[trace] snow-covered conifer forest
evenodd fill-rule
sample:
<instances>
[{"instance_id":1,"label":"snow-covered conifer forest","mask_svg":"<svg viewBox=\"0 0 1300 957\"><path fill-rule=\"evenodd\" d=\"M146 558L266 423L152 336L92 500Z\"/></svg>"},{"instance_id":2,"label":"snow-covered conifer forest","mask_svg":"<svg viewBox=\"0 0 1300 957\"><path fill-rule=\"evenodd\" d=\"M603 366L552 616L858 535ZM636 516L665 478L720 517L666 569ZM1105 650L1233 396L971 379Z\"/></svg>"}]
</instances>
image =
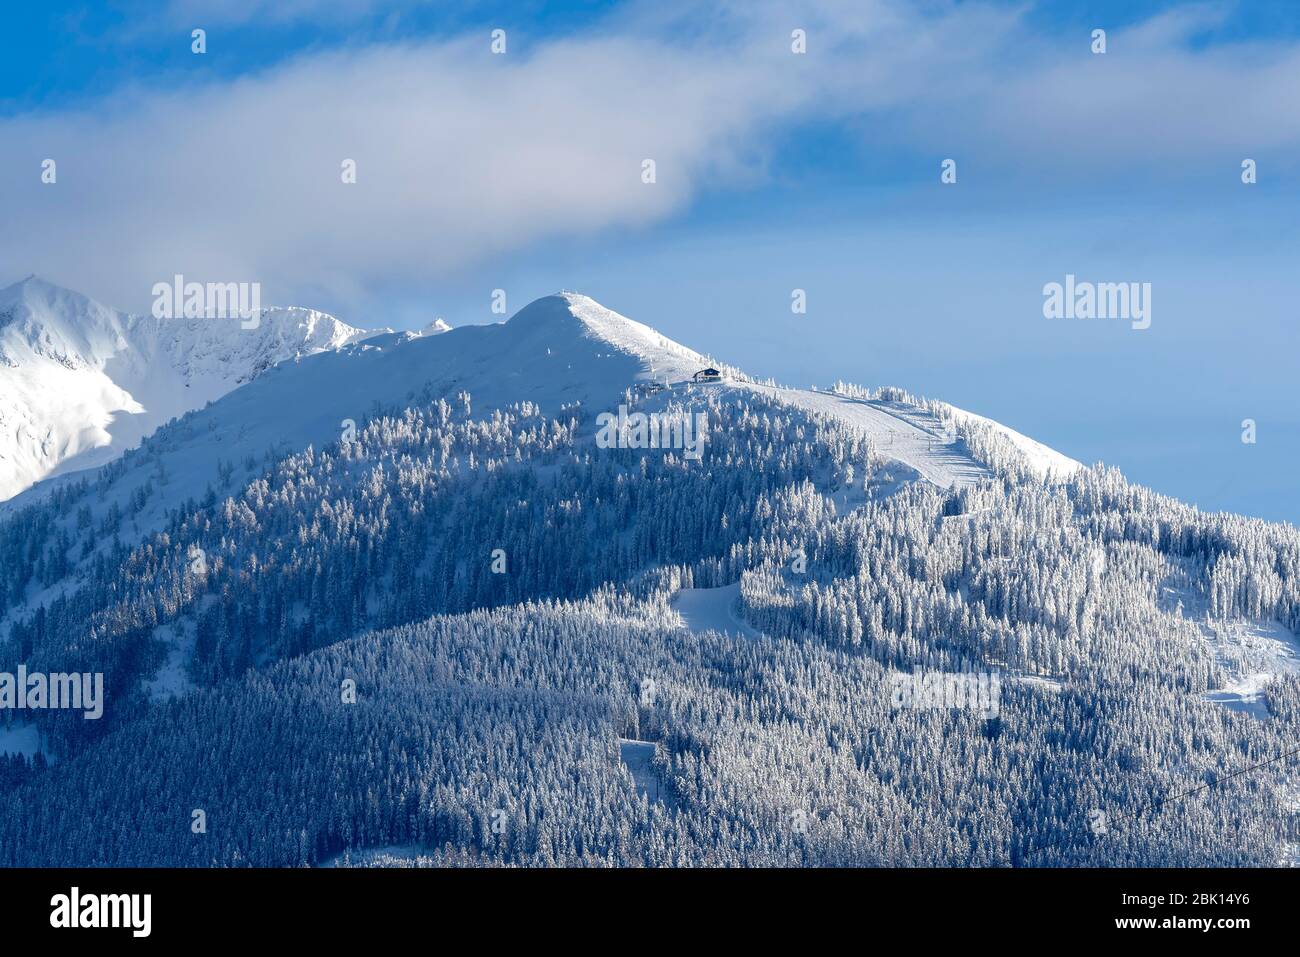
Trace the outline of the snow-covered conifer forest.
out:
<instances>
[{"instance_id":1,"label":"snow-covered conifer forest","mask_svg":"<svg viewBox=\"0 0 1300 957\"><path fill-rule=\"evenodd\" d=\"M7 711L0 731L0 865L237 865L592 866L723 865L1266 866L1294 859L1300 780L1290 753L1300 738L1300 532L1293 526L1201 511L1128 482L1113 467L1085 467L979 416L896 390L846 384L810 391L759 381L576 295L541 299L504 324L423 335L353 336L269 369L92 469L50 475L5 504L0 515L0 672L103 672L106 702L100 721L66 710ZM702 412L709 426L701 458L630 440L610 449L596 445L596 417L622 406L668 421ZM997 714L958 707L899 707L898 675L996 675Z\"/></svg>"}]
</instances>

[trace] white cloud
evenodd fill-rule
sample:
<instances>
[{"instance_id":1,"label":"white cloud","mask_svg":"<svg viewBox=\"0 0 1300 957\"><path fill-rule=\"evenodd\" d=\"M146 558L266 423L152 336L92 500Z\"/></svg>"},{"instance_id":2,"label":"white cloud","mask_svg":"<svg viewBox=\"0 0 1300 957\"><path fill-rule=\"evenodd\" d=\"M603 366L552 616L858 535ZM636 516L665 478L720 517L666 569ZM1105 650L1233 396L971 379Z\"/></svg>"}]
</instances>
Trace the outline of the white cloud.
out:
<instances>
[{"instance_id":1,"label":"white cloud","mask_svg":"<svg viewBox=\"0 0 1300 957\"><path fill-rule=\"evenodd\" d=\"M742 168L749 139L782 99L756 72L658 44L614 38L555 42L532 56L491 56L486 35L453 43L388 46L308 57L236 83L166 92L133 89L87 111L4 120L0 132L8 147L0 161L10 229L0 236L0 259L59 278L70 277L136 308L151 282L171 274L256 279L291 289L316 286L345 292L339 284L435 276L546 236L591 232L614 225L650 222L681 208L701 178ZM58 184L39 183L40 161L47 156L58 161ZM357 185L340 182L342 160L357 161ZM642 159L657 161L658 183L641 183Z\"/></svg>"},{"instance_id":2,"label":"white cloud","mask_svg":"<svg viewBox=\"0 0 1300 957\"><path fill-rule=\"evenodd\" d=\"M7 226L0 234L0 259L15 277L33 270L128 308L144 309L151 284L178 271L195 279L261 280L268 300L287 301L324 292L330 301L357 302L382 283L420 285L552 237L595 235L612 227L647 225L675 214L703 189L743 185L761 173L770 132L790 123L858 115L871 135L935 152L934 166L956 144L1015 162L1128 168L1150 162L1224 161L1220 153L1294 148L1300 138L1300 109L1290 93L1300 80L1297 46L1193 50L1189 21L1168 17L1110 37L1111 54L1092 58L1085 37L1043 38L1007 8L939 4L924 16L899 3L844 4L811 3L795 18L777 3L731 4L703 21L690 7L637 6L581 36L513 45L505 56L490 55L487 35L310 54L237 81L166 89L134 88L84 108L0 120L0 179ZM795 25L809 30L809 53L792 56L788 35ZM40 161L48 156L58 161L58 184L39 183ZM344 158L358 161L358 185L339 182ZM641 161L656 160L658 184L641 183Z\"/></svg>"}]
</instances>

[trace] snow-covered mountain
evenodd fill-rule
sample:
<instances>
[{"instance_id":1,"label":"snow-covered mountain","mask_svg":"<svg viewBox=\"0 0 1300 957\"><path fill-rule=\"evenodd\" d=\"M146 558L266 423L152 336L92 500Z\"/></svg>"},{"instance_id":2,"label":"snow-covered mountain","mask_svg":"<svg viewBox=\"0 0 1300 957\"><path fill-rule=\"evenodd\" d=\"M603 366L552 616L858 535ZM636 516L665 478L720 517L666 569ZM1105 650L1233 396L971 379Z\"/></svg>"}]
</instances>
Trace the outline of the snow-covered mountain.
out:
<instances>
[{"instance_id":1,"label":"snow-covered mountain","mask_svg":"<svg viewBox=\"0 0 1300 957\"><path fill-rule=\"evenodd\" d=\"M113 459L166 419L222 398L187 421L184 433L151 444L150 461L178 479L153 498L155 519L203 485L221 462L262 455L267 449L297 450L338 440L343 421L362 422L370 409L405 405L415 396L471 394L477 412L528 400L553 415L570 405L611 412L628 389L660 389L644 400L648 412L665 402L715 393L757 393L807 412L835 417L870 439L880 456L902 465L904 473L945 488L966 486L988 476L988 467L953 430L956 423L972 423L1006 440L1009 453L1038 475L1064 477L1081 465L999 424L939 403L792 388L754 380L740 370L669 339L652 327L618 314L584 295L566 292L537 299L503 323L454 328L438 321L422 333L361 332L319 312L274 310L256 337L200 320L180 323L170 337L160 333L172 327L149 318L132 318L34 279L20 285L27 313L78 316L79 322L44 348L38 375L25 378L0 368L0 381L26 384L22 407L35 422L59 421L64 445L35 443L35 463L58 458L51 475ZM149 479L143 467L113 477L101 494L104 505L126 499ZM40 399L62 376L80 388L55 403L54 417ZM57 483L45 482L9 503L11 508L38 499ZM692 375L708 366L723 370L721 382L692 384ZM148 349L123 349L134 329ZM17 431L32 449L36 425ZM283 363L284 359L315 352L309 361ZM117 408L136 413L113 419Z\"/></svg>"},{"instance_id":2,"label":"snow-covered mountain","mask_svg":"<svg viewBox=\"0 0 1300 957\"><path fill-rule=\"evenodd\" d=\"M267 308L258 327L246 330L237 320L190 318L167 319L127 314L33 276L0 291L0 501L12 497L43 478L110 462L170 419L215 400L281 362L341 347L371 335L316 310L297 308Z\"/></svg>"},{"instance_id":3,"label":"snow-covered mountain","mask_svg":"<svg viewBox=\"0 0 1300 957\"><path fill-rule=\"evenodd\" d=\"M263 322L270 340L240 340L237 326L219 343L203 326L171 337L157 335L166 326L151 319L134 319L42 282L28 281L24 310L78 316L81 322L48 337L40 364L29 388L36 391L63 377L74 400L57 400L58 422L77 423L98 414L111 444L63 456L64 468L0 505L0 517L42 500L85 475L95 482L88 509L96 522L127 512L133 520L116 532L128 546L164 528L172 511L214 487L230 491L257 479L269 461L307 449L337 445L349 424L360 426L381 410L387 414L439 398L458 402L468 395L475 416L525 402L556 418L613 412L631 397L644 412L756 400L842 424L870 443L874 456L889 464L892 487L917 480L944 489L962 489L991 477L993 467L1014 464L1042 478L1063 478L1081 465L987 419L888 389L881 392L805 390L754 380L739 369L673 341L648 325L627 318L580 294L567 292L539 298L502 323L412 332L363 333L317 312L283 310ZM134 444L161 420L188 411L175 395L202 397L184 418L155 432L137 453L101 472L72 470L120 455L124 425L103 409L149 407L158 411L124 416ZM143 327L150 352L113 348ZM723 372L718 382L695 383L694 374L710 366ZM28 410L42 410L40 390L22 395ZM317 351L299 361L274 363L299 348ZM95 426L63 429L85 442ZM70 551L74 571L94 556ZM113 356L98 369L86 356ZM187 357L184 340L196 343Z\"/></svg>"},{"instance_id":4,"label":"snow-covered mountain","mask_svg":"<svg viewBox=\"0 0 1300 957\"><path fill-rule=\"evenodd\" d=\"M0 670L103 672L109 693L101 727L66 709L16 718L0 745L33 757L13 770L19 791L0 807L0 864L310 864L354 855L479 864L922 865L1244 865L1294 858L1286 823L1297 789L1271 757L1292 752L1300 713L1300 534L1292 527L1205 513L1128 483L1114 469L1086 468L995 423L892 388L794 389L758 380L574 293L541 298L503 324L373 336L272 368L156 432L106 468L41 482L0 509ZM599 439L598 422L616 410L708 422L702 456ZM1194 795L1241 774L1253 762L1252 787L1208 793L1103 841L1088 826L1094 809L1125 821L1159 792ZM201 845L157 807L185 807L200 793L226 823ZM514 840L485 839L485 808L537 808ZM111 337L114 317L101 315L92 336ZM103 819L142 822L104 836Z\"/></svg>"}]
</instances>

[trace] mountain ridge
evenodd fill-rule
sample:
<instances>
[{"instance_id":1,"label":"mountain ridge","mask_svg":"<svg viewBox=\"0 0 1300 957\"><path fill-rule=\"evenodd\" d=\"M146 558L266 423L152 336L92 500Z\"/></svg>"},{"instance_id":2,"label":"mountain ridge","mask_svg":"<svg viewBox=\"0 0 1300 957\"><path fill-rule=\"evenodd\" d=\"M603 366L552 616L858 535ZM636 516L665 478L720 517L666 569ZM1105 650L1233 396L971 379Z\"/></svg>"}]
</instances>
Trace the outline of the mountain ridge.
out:
<instances>
[{"instance_id":1,"label":"mountain ridge","mask_svg":"<svg viewBox=\"0 0 1300 957\"><path fill-rule=\"evenodd\" d=\"M477 401L498 407L521 398L550 406L599 401L606 405L627 389L641 386L764 391L789 405L836 417L867 434L885 454L941 487L966 484L989 474L933 417L938 415L984 427L1007 440L1040 477L1065 477L1081 465L997 423L938 402L920 406L757 382L742 371L670 339L652 327L622 315L577 292L561 292L536 299L502 322L453 328L444 322L418 334L360 330L323 313L297 307L267 309L262 326L251 332L217 320L162 320L123 313L41 280L30 279L0 292L0 312L19 289L28 306L24 331L33 331L33 298L45 311L45 350L40 354L47 382L87 366L97 391L72 411L82 418L43 433L29 423L28 441L42 448L24 473L0 487L17 507L50 484L39 481L106 464L141 442L167 420L199 410L209 402L225 402L212 432L237 434L239 444L255 454L279 440L302 447L335 438L342 419L361 420L368 405L397 403L420 389L469 390ZM69 331L47 317L70 303L89 328ZM723 381L710 386L686 385L706 365L723 369ZM0 365L0 396L23 372ZM238 394L276 369L284 373L246 397ZM16 428L0 419L2 434L12 448ZM0 328L0 357L14 335ZM15 458L13 450L0 447L0 463ZM37 479L15 488L44 465ZM132 347L132 336L146 345Z\"/></svg>"},{"instance_id":2,"label":"mountain ridge","mask_svg":"<svg viewBox=\"0 0 1300 957\"><path fill-rule=\"evenodd\" d=\"M0 290L0 500L11 498L41 480L67 472L104 465L137 444L164 422L218 398L284 361L340 347L380 333L359 329L319 311L297 307L265 308L258 328L246 331L235 319L163 319L120 311L76 292L33 276Z\"/></svg>"}]
</instances>

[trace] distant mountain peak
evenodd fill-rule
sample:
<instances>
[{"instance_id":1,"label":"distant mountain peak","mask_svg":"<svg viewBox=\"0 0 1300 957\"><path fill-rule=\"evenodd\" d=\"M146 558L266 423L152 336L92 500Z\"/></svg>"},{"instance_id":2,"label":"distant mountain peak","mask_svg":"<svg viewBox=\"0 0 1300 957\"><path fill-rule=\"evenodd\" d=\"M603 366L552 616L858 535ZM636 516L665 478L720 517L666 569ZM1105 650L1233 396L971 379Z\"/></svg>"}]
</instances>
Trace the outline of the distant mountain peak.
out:
<instances>
[{"instance_id":1,"label":"distant mountain peak","mask_svg":"<svg viewBox=\"0 0 1300 957\"><path fill-rule=\"evenodd\" d=\"M0 290L0 493L0 501L57 472L102 465L132 447L166 421L215 400L281 362L341 348L374 335L317 310L295 307L265 307L255 328L247 328L235 319L185 318L166 319L125 313L32 274Z\"/></svg>"},{"instance_id":2,"label":"distant mountain peak","mask_svg":"<svg viewBox=\"0 0 1300 957\"><path fill-rule=\"evenodd\" d=\"M105 309L109 308L80 293L50 282L34 274L30 274L25 278L0 289L0 309L23 303L46 303L58 300L93 305Z\"/></svg>"}]
</instances>

